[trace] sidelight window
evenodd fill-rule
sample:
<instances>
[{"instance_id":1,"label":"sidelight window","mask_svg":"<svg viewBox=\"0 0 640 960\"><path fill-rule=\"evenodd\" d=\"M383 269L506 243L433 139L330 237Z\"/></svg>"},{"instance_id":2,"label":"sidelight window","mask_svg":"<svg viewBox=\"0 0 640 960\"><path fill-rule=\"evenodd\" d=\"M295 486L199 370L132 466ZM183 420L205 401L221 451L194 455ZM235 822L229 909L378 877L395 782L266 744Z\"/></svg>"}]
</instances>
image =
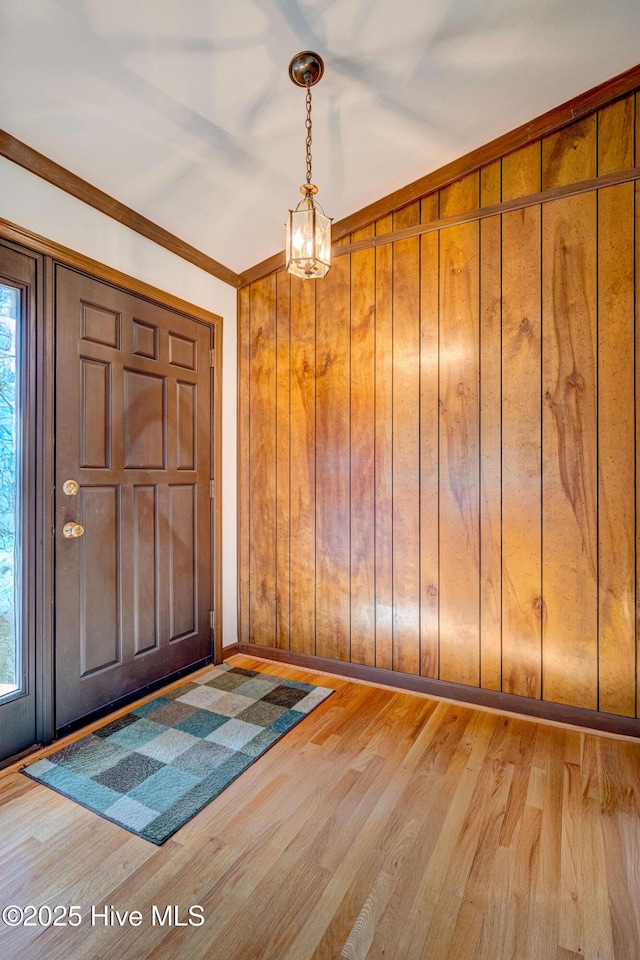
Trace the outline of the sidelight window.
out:
<instances>
[{"instance_id":1,"label":"sidelight window","mask_svg":"<svg viewBox=\"0 0 640 960\"><path fill-rule=\"evenodd\" d=\"M19 563L17 557L18 542L16 534L17 498L17 472L19 461L19 448L17 371L20 312L20 289L0 283L0 698L11 694L21 686L19 679L21 673L18 614Z\"/></svg>"}]
</instances>

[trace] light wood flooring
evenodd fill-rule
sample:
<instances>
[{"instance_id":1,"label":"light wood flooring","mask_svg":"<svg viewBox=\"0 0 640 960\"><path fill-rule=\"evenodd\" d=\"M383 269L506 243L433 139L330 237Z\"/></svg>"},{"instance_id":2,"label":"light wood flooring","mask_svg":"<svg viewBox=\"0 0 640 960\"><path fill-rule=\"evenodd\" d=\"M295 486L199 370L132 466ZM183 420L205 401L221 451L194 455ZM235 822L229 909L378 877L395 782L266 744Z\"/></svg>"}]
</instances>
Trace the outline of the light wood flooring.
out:
<instances>
[{"instance_id":1,"label":"light wood flooring","mask_svg":"<svg viewBox=\"0 0 640 960\"><path fill-rule=\"evenodd\" d=\"M0 929L0 957L9 960L145 960L201 960L365 960L638 960L640 956L640 744L581 733L236 655L231 663L333 687L338 691L276 745L161 848L153 846L10 769L0 774L0 905L79 905L84 922L78 927ZM142 912L142 926L90 926L90 905ZM174 904L183 923L191 905L203 906L203 926L153 926L151 909Z\"/></svg>"}]
</instances>

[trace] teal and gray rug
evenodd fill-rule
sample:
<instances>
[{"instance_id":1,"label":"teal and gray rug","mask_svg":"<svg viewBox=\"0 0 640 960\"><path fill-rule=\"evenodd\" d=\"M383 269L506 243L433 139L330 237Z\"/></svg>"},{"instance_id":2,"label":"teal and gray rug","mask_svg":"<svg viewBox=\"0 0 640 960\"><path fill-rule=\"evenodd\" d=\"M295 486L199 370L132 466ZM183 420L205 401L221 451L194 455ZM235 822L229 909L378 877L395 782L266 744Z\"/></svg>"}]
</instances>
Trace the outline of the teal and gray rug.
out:
<instances>
[{"instance_id":1,"label":"teal and gray rug","mask_svg":"<svg viewBox=\"0 0 640 960\"><path fill-rule=\"evenodd\" d=\"M43 759L21 768L24 774L156 845L164 842L252 764L262 754L333 692L326 688L222 664L191 681L161 695Z\"/></svg>"}]
</instances>

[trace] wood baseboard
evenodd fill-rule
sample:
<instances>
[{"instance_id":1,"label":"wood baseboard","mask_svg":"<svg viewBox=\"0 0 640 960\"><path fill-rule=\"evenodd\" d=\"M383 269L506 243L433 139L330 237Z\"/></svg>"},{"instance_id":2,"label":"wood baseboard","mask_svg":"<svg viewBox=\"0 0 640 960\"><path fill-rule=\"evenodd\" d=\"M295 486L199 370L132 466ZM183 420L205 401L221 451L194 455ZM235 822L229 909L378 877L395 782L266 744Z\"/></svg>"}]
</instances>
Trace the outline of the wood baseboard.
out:
<instances>
[{"instance_id":1,"label":"wood baseboard","mask_svg":"<svg viewBox=\"0 0 640 960\"><path fill-rule=\"evenodd\" d=\"M544 721L588 729L594 732L640 739L640 720L558 703L550 702L439 680L415 676L385 669L329 659L253 644L239 643L223 649L225 658L237 653L286 663L305 668L428 695L513 714L517 714Z\"/></svg>"},{"instance_id":2,"label":"wood baseboard","mask_svg":"<svg viewBox=\"0 0 640 960\"><path fill-rule=\"evenodd\" d=\"M222 646L222 661L226 660L230 656L240 653L240 644L237 642L227 646Z\"/></svg>"}]
</instances>

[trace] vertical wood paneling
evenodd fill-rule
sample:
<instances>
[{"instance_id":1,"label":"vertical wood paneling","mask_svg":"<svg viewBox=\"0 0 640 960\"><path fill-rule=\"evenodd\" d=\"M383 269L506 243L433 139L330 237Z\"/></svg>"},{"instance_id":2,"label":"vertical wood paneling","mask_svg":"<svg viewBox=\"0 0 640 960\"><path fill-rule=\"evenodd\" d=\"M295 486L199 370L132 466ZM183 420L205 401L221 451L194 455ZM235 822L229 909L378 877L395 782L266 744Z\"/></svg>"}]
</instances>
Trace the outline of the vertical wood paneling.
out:
<instances>
[{"instance_id":1,"label":"vertical wood paneling","mask_svg":"<svg viewBox=\"0 0 640 960\"><path fill-rule=\"evenodd\" d=\"M545 204L543 216L543 551L544 650L543 687L545 699L596 709L597 705L597 526L596 199L594 193ZM596 175L596 116L592 115L543 141L543 189Z\"/></svg>"},{"instance_id":2,"label":"vertical wood paneling","mask_svg":"<svg viewBox=\"0 0 640 960\"><path fill-rule=\"evenodd\" d=\"M351 416L351 658L353 662L372 666L375 662L375 392L375 251L370 249L354 253L351 258L351 392L350 396ZM374 236L374 227L370 226L352 235L353 242Z\"/></svg>"},{"instance_id":3,"label":"vertical wood paneling","mask_svg":"<svg viewBox=\"0 0 640 960\"><path fill-rule=\"evenodd\" d=\"M627 169L634 165L635 97L631 95L600 110L597 115L598 135L598 176L605 174Z\"/></svg>"},{"instance_id":4,"label":"vertical wood paneling","mask_svg":"<svg viewBox=\"0 0 640 960\"><path fill-rule=\"evenodd\" d=\"M375 249L376 277L375 380L375 570L376 602L375 665L385 669L393 669L393 515L392 502L393 480L393 452L392 448L393 414L393 244L387 244ZM392 217L388 216L376 222L376 234L381 235L392 230Z\"/></svg>"},{"instance_id":5,"label":"vertical wood paneling","mask_svg":"<svg viewBox=\"0 0 640 960\"><path fill-rule=\"evenodd\" d=\"M640 620L638 569L640 495L636 480L640 383L636 283L640 185L625 184L470 223L337 257L325 282L303 283L282 273L241 291L239 298L239 638L304 652L630 716L637 712ZM408 226L630 167L640 161L640 107L637 96L624 98L359 231L351 240L358 241Z\"/></svg>"},{"instance_id":6,"label":"vertical wood paneling","mask_svg":"<svg viewBox=\"0 0 640 960\"><path fill-rule=\"evenodd\" d=\"M420 537L420 611L421 675L437 679L439 673L439 540L438 531L439 465L438 356L439 270L439 235L435 232L421 237L420 259ZM421 202L421 223L437 220L439 213L439 194L435 193Z\"/></svg>"},{"instance_id":7,"label":"vertical wood paneling","mask_svg":"<svg viewBox=\"0 0 640 960\"><path fill-rule=\"evenodd\" d=\"M640 316L640 285L637 280L640 275L640 185L635 184L635 223L636 233L635 256L636 294L635 312L636 316L635 325L635 349L636 365L635 388L635 407L636 429L635 445L636 457L636 518L635 541L636 575L635 622L636 660L636 716L640 716L640 520L640 484L638 476L638 470L640 462L640 324L637 320Z\"/></svg>"},{"instance_id":8,"label":"vertical wood paneling","mask_svg":"<svg viewBox=\"0 0 640 960\"><path fill-rule=\"evenodd\" d=\"M307 654L315 654L315 375L315 284L291 277L291 421L290 425L291 501L290 529L291 543L290 615L291 619L290 649Z\"/></svg>"},{"instance_id":9,"label":"vertical wood paneling","mask_svg":"<svg viewBox=\"0 0 640 960\"><path fill-rule=\"evenodd\" d=\"M393 669L416 674L420 672L420 573L419 569L420 491L420 465L419 425L420 407L419 361L420 356L419 259L420 244L417 237L394 243L393 288ZM419 204L413 204L394 215L394 229L401 229L419 223Z\"/></svg>"},{"instance_id":10,"label":"vertical wood paneling","mask_svg":"<svg viewBox=\"0 0 640 960\"><path fill-rule=\"evenodd\" d=\"M250 351L251 375L249 387L251 416L250 463L250 511L249 530L250 538L249 561L250 590L249 595L250 619L250 642L274 647L276 632L276 593L275 589L276 569L275 543L276 500L275 496L276 344L276 317L274 309L276 286L274 275L256 281L252 288L250 319Z\"/></svg>"},{"instance_id":11,"label":"vertical wood paneling","mask_svg":"<svg viewBox=\"0 0 640 960\"><path fill-rule=\"evenodd\" d=\"M543 498L543 596L545 605L543 682L545 699L593 709L597 708L597 607L596 490L597 486L596 351L596 265L595 261L596 201L592 194L546 204L543 216Z\"/></svg>"},{"instance_id":12,"label":"vertical wood paneling","mask_svg":"<svg viewBox=\"0 0 640 960\"><path fill-rule=\"evenodd\" d=\"M479 685L479 405L479 226L477 222L444 229L440 235L440 594L440 678L472 685ZM478 206L478 175L471 175L441 192L441 217Z\"/></svg>"},{"instance_id":13,"label":"vertical wood paneling","mask_svg":"<svg viewBox=\"0 0 640 960\"><path fill-rule=\"evenodd\" d=\"M501 299L501 222L498 216L481 221L480 228L481 259L480 264L480 536L480 685L486 689L501 690L502 609L501 534ZM481 206L487 206L501 201L501 162L497 161L481 171Z\"/></svg>"},{"instance_id":14,"label":"vertical wood paneling","mask_svg":"<svg viewBox=\"0 0 640 960\"><path fill-rule=\"evenodd\" d=\"M539 140L521 148L502 158L501 165L501 180L502 194L501 199L504 201L526 196L541 189L542 144Z\"/></svg>"},{"instance_id":15,"label":"vertical wood paneling","mask_svg":"<svg viewBox=\"0 0 640 960\"><path fill-rule=\"evenodd\" d=\"M635 545L636 567L635 596L635 632L636 654L636 716L640 716L640 478L639 474L640 464L640 184L636 182L634 195L635 211L635 245L634 252L635 272L634 276L635 282L635 453L636 467L635 482L636 500ZM640 95L636 92L635 99L635 165L640 167Z\"/></svg>"},{"instance_id":16,"label":"vertical wood paneling","mask_svg":"<svg viewBox=\"0 0 640 960\"><path fill-rule=\"evenodd\" d=\"M598 483L599 635L599 708L606 712L634 716L636 704L635 675L635 433L634 252L634 185L624 184L598 191L598 433L599 457ZM632 166L634 154L634 102L631 96L598 112L598 171L600 175Z\"/></svg>"},{"instance_id":17,"label":"vertical wood paneling","mask_svg":"<svg viewBox=\"0 0 640 960\"><path fill-rule=\"evenodd\" d=\"M316 655L339 660L350 660L350 343L350 257L336 258L327 278L316 284L316 464Z\"/></svg>"},{"instance_id":18,"label":"vertical wood paneling","mask_svg":"<svg viewBox=\"0 0 640 960\"><path fill-rule=\"evenodd\" d=\"M624 184L599 191L598 204L598 499L599 671L600 710L630 716L635 715L635 528L634 293L633 237L634 233L633 184Z\"/></svg>"},{"instance_id":19,"label":"vertical wood paneling","mask_svg":"<svg viewBox=\"0 0 640 960\"><path fill-rule=\"evenodd\" d=\"M277 274L276 331L276 545L276 646L281 649L288 649L290 641L290 507L290 386L291 380L290 347L291 324L290 313L290 274L284 272Z\"/></svg>"},{"instance_id":20,"label":"vertical wood paneling","mask_svg":"<svg viewBox=\"0 0 640 960\"><path fill-rule=\"evenodd\" d=\"M250 468L250 415L249 392L250 381L249 342L250 307L251 287L245 287L239 291L238 308L238 493L238 640L243 643L249 643L249 568Z\"/></svg>"},{"instance_id":21,"label":"vertical wood paneling","mask_svg":"<svg viewBox=\"0 0 640 960\"><path fill-rule=\"evenodd\" d=\"M595 177L597 173L596 140L597 115L593 114L573 124L542 140L542 186L543 190L584 180Z\"/></svg>"},{"instance_id":22,"label":"vertical wood paneling","mask_svg":"<svg viewBox=\"0 0 640 960\"><path fill-rule=\"evenodd\" d=\"M502 453L503 691L524 696L541 697L541 630L542 610L541 557L541 326L540 282L541 278L541 212L539 206L503 215L502 261L503 265L502 294L502 372L503 394ZM540 183L540 147L536 143L503 160L503 199L538 192Z\"/></svg>"}]
</instances>

